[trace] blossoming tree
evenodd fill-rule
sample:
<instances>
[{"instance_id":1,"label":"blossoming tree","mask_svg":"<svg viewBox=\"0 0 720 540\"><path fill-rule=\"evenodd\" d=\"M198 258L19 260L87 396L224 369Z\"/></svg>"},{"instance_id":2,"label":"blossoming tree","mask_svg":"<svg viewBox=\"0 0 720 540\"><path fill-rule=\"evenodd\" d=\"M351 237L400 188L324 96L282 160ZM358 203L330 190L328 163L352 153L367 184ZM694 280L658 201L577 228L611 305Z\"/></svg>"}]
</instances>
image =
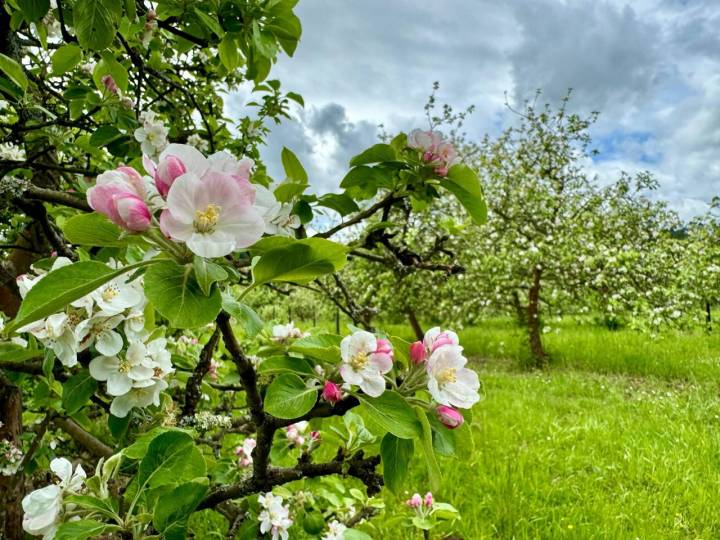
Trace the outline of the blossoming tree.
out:
<instances>
[{"instance_id":1,"label":"blossoming tree","mask_svg":"<svg viewBox=\"0 0 720 540\"><path fill-rule=\"evenodd\" d=\"M437 487L440 474L436 454L453 455L467 447L469 410L479 399L479 380L467 364L456 333L436 328L413 345L365 324L338 335L315 329L304 332L289 324L268 325L243 300L257 290L314 285L352 313L362 312L336 277L351 256L373 259L372 249L341 241L343 230L366 227L369 220L430 205L444 192L453 195L477 224L486 218L479 179L438 133L417 130L372 147L353 158L339 193L312 195L305 170L290 149L281 152L286 178L275 183L259 160L258 147L272 122L288 116L289 102L303 99L267 78L277 55L294 53L302 30L292 0L161 2L98 0L12 0L0 7L0 126L5 140L0 157L4 238L0 306L4 314L0 358L0 520L4 538L22 538L23 532L48 539L105 537L177 539L189 534L271 539L316 535L329 539L368 538L366 521L380 511L379 489L403 490L414 454L427 466L428 485ZM454 509L429 495L410 498L411 526L425 530L454 517ZM243 81L254 84L253 114L233 122L225 117L222 93ZM312 221L319 209L335 212L332 223L321 226ZM432 253L426 259L402 259L404 264L432 270ZM336 279L337 289L324 288L321 278ZM398 241L393 244L398 259L407 253Z\"/></svg>"}]
</instances>

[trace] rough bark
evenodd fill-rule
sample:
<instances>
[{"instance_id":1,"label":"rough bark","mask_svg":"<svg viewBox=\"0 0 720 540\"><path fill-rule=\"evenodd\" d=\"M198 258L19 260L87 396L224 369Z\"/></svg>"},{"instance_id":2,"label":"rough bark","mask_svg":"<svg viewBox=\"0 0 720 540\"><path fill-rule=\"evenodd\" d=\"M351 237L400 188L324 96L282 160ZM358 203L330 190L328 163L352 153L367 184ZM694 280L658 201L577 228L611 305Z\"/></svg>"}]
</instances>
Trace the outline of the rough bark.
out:
<instances>
[{"instance_id":1,"label":"rough bark","mask_svg":"<svg viewBox=\"0 0 720 540\"><path fill-rule=\"evenodd\" d=\"M530 350L533 363L535 367L542 368L547 367L548 359L542 341L540 323L540 301L541 279L542 272L541 268L535 267L532 274L532 284L529 290L527 312Z\"/></svg>"},{"instance_id":2,"label":"rough bark","mask_svg":"<svg viewBox=\"0 0 720 540\"><path fill-rule=\"evenodd\" d=\"M418 340L422 340L424 337L424 333L414 311L411 307L408 307L406 311L407 313L408 319L415 335Z\"/></svg>"},{"instance_id":3,"label":"rough bark","mask_svg":"<svg viewBox=\"0 0 720 540\"><path fill-rule=\"evenodd\" d=\"M22 540L23 536L22 523L23 512L20 504L24 494L23 485L23 474L22 470L13 476L0 476L0 538L7 540ZM7 377L0 372L0 423L0 440L4 439L20 446L20 438L22 431L22 394L19 388L12 383Z\"/></svg>"}]
</instances>

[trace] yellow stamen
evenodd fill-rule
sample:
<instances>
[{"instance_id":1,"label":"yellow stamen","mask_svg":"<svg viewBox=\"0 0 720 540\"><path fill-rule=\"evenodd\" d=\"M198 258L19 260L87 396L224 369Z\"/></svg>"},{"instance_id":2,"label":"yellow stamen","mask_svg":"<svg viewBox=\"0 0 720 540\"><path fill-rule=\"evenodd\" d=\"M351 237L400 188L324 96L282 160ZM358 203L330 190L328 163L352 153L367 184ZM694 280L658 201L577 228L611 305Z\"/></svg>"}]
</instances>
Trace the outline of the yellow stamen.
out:
<instances>
[{"instance_id":1,"label":"yellow stamen","mask_svg":"<svg viewBox=\"0 0 720 540\"><path fill-rule=\"evenodd\" d=\"M450 368L445 370L444 370L439 373L436 378L439 384L444 384L453 383L457 381L456 374L456 368Z\"/></svg>"},{"instance_id":2,"label":"yellow stamen","mask_svg":"<svg viewBox=\"0 0 720 540\"><path fill-rule=\"evenodd\" d=\"M123 373L128 373L130 370L132 366L131 366L130 362L125 359L122 359L119 361L118 372Z\"/></svg>"},{"instance_id":3,"label":"yellow stamen","mask_svg":"<svg viewBox=\"0 0 720 540\"><path fill-rule=\"evenodd\" d=\"M354 370L358 371L364 368L367 363L368 359L367 354L362 352L356 356L351 359L350 363Z\"/></svg>"},{"instance_id":4,"label":"yellow stamen","mask_svg":"<svg viewBox=\"0 0 720 540\"><path fill-rule=\"evenodd\" d=\"M209 204L204 211L197 210L195 213L195 219L193 223L196 232L201 233L212 233L219 219L221 207L215 204Z\"/></svg>"},{"instance_id":5,"label":"yellow stamen","mask_svg":"<svg viewBox=\"0 0 720 540\"><path fill-rule=\"evenodd\" d=\"M108 302L114 299L119 294L119 290L116 286L110 285L104 289L101 296L104 301Z\"/></svg>"}]
</instances>

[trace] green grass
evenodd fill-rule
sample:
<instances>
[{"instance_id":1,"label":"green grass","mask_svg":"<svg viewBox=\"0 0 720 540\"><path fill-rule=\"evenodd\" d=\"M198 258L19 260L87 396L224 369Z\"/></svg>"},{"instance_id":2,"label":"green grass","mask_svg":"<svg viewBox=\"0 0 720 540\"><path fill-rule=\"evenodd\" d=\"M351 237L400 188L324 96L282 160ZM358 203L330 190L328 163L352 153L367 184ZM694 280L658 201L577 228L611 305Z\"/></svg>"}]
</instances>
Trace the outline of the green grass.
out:
<instances>
[{"instance_id":1,"label":"green grass","mask_svg":"<svg viewBox=\"0 0 720 540\"><path fill-rule=\"evenodd\" d=\"M524 336L508 322L494 321L480 328L470 328L461 333L461 341L482 376L485 398L473 410L474 451L469 459L443 460L444 480L437 498L455 505L464 517L453 531L467 539L500 538L610 538L615 539L720 538L720 511L716 502L720 486L720 336L703 334L672 334L656 340L627 330L615 331L594 327L562 325L560 333L546 335L546 345L554 360L551 369L544 373L523 371L517 367L524 354ZM418 467L407 487L422 492L428 488L422 470ZM381 530L386 538L398 538L396 530ZM401 500L387 499L393 507Z\"/></svg>"}]
</instances>

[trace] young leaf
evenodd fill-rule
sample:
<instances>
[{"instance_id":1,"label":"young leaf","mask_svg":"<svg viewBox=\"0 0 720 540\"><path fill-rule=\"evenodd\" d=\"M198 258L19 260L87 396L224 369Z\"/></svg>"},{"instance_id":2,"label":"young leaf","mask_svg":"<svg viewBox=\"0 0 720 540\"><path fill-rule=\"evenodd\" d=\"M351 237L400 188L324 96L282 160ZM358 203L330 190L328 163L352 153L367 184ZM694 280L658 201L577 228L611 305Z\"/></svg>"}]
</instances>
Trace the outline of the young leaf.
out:
<instances>
[{"instance_id":1,"label":"young leaf","mask_svg":"<svg viewBox=\"0 0 720 540\"><path fill-rule=\"evenodd\" d=\"M138 486L142 489L146 486L153 487L185 481L204 476L206 472L205 461L200 452L194 445L192 437L188 434L180 431L169 431L156 436L148 446L147 453L140 463L137 475Z\"/></svg>"},{"instance_id":2,"label":"young leaf","mask_svg":"<svg viewBox=\"0 0 720 540\"><path fill-rule=\"evenodd\" d=\"M45 275L27 294L14 321L6 328L10 332L53 314L62 309L70 303L86 295L116 277L141 267L156 263L156 260L141 262L118 269L113 269L102 263L94 261L85 261L59 268Z\"/></svg>"},{"instance_id":3,"label":"young leaf","mask_svg":"<svg viewBox=\"0 0 720 540\"><path fill-rule=\"evenodd\" d=\"M80 46L87 50L100 50L104 49L110 45L114 39L116 32L113 22L112 15L106 4L117 0L78 0L73 6L73 17L74 27Z\"/></svg>"},{"instance_id":4,"label":"young leaf","mask_svg":"<svg viewBox=\"0 0 720 540\"><path fill-rule=\"evenodd\" d=\"M67 72L76 66L82 58L82 51L77 45L71 44L65 44L56 50L51 59L52 69L54 75L61 75Z\"/></svg>"},{"instance_id":5,"label":"young leaf","mask_svg":"<svg viewBox=\"0 0 720 540\"><path fill-rule=\"evenodd\" d=\"M219 43L218 48L219 57L222 63L228 71L233 71L241 65L241 59L237 44L234 38L230 34L226 34Z\"/></svg>"},{"instance_id":6,"label":"young leaf","mask_svg":"<svg viewBox=\"0 0 720 540\"><path fill-rule=\"evenodd\" d=\"M399 438L412 439L421 437L422 429L413 409L401 395L391 390L386 390L381 396L374 398L362 394L358 396L361 403L360 408L368 422L375 424L385 432L389 432Z\"/></svg>"},{"instance_id":7,"label":"young leaf","mask_svg":"<svg viewBox=\"0 0 720 540\"><path fill-rule=\"evenodd\" d=\"M268 386L264 402L264 408L270 414L278 418L287 419L296 418L303 415L312 409L317 400L318 391L317 388L309 388L301 378L293 374L281 374Z\"/></svg>"},{"instance_id":8,"label":"young leaf","mask_svg":"<svg viewBox=\"0 0 720 540\"><path fill-rule=\"evenodd\" d=\"M293 182L301 184L308 184L308 177L306 172L302 165L294 153L284 146L281 155L281 160L287 177Z\"/></svg>"},{"instance_id":9,"label":"young leaf","mask_svg":"<svg viewBox=\"0 0 720 540\"><path fill-rule=\"evenodd\" d=\"M172 325L178 328L196 328L212 322L221 309L221 297L220 292L216 287L209 296L205 295L193 275L193 265L186 265L182 266L170 260L158 263L146 272L144 282L146 295L157 311L170 321Z\"/></svg>"},{"instance_id":10,"label":"young leaf","mask_svg":"<svg viewBox=\"0 0 720 540\"><path fill-rule=\"evenodd\" d=\"M96 537L100 535L116 532L121 530L120 526L106 524L98 521L87 519L84 520L70 521L60 524L53 537L56 540L84 540Z\"/></svg>"},{"instance_id":11,"label":"young leaf","mask_svg":"<svg viewBox=\"0 0 720 540\"><path fill-rule=\"evenodd\" d=\"M346 264L347 251L346 247L328 240L317 238L308 238L288 243L281 247L269 250L262 256L253 269L254 284L258 285L274 281L286 282L307 283L321 275L336 272Z\"/></svg>"},{"instance_id":12,"label":"young leaf","mask_svg":"<svg viewBox=\"0 0 720 540\"><path fill-rule=\"evenodd\" d=\"M441 482L441 475L434 451L432 437L432 430L425 410L421 406L416 406L415 411L418 419L422 427L422 445L425 455L425 462L431 487L433 491L439 491Z\"/></svg>"},{"instance_id":13,"label":"young leaf","mask_svg":"<svg viewBox=\"0 0 720 540\"><path fill-rule=\"evenodd\" d=\"M353 167L366 164L393 161L397 160L397 155L395 149L388 144L378 143L354 157L350 161L350 166Z\"/></svg>"},{"instance_id":14,"label":"young leaf","mask_svg":"<svg viewBox=\"0 0 720 540\"><path fill-rule=\"evenodd\" d=\"M463 164L459 164L451 167L445 180L440 184L454 194L458 200L466 210L475 223L482 224L487 220L487 208L480 181L476 173L469 167Z\"/></svg>"},{"instance_id":15,"label":"young leaf","mask_svg":"<svg viewBox=\"0 0 720 540\"><path fill-rule=\"evenodd\" d=\"M76 215L65 221L62 227L63 234L69 242L77 245L107 247L123 247L129 244L145 244L141 236L125 234L119 227L114 224L105 216L99 213L94 212Z\"/></svg>"},{"instance_id":16,"label":"young leaf","mask_svg":"<svg viewBox=\"0 0 720 540\"><path fill-rule=\"evenodd\" d=\"M258 373L269 374L274 373L291 372L300 375L312 377L318 375L314 372L313 365L307 360L302 358L283 356L275 356L264 359L257 368Z\"/></svg>"},{"instance_id":17,"label":"young leaf","mask_svg":"<svg viewBox=\"0 0 720 540\"><path fill-rule=\"evenodd\" d=\"M331 334L317 334L308 336L295 340L289 347L290 352L298 353L330 363L337 363L340 357L340 350L339 346L342 338L339 336Z\"/></svg>"},{"instance_id":18,"label":"young leaf","mask_svg":"<svg viewBox=\"0 0 720 540\"><path fill-rule=\"evenodd\" d=\"M0 71L4 72L14 84L21 88L24 93L27 90L28 82L27 78L20 64L4 54L0 53Z\"/></svg>"},{"instance_id":19,"label":"young leaf","mask_svg":"<svg viewBox=\"0 0 720 540\"><path fill-rule=\"evenodd\" d=\"M78 373L66 381L63 385L62 401L63 407L68 414L73 414L86 404L97 388L97 381L91 377L88 370L83 370Z\"/></svg>"},{"instance_id":20,"label":"young leaf","mask_svg":"<svg viewBox=\"0 0 720 540\"><path fill-rule=\"evenodd\" d=\"M17 4L18 6L29 22L40 22L50 9L50 0L18 0Z\"/></svg>"},{"instance_id":21,"label":"young leaf","mask_svg":"<svg viewBox=\"0 0 720 540\"><path fill-rule=\"evenodd\" d=\"M241 303L234 299L231 295L224 293L222 296L222 308L232 316L242 327L246 335L251 338L256 336L262 329L265 323L257 314L254 310L245 304Z\"/></svg>"},{"instance_id":22,"label":"young leaf","mask_svg":"<svg viewBox=\"0 0 720 540\"><path fill-rule=\"evenodd\" d=\"M326 207L336 211L342 216L345 216L359 210L357 203L349 196L345 194L328 193L318 198L318 205Z\"/></svg>"},{"instance_id":23,"label":"young leaf","mask_svg":"<svg viewBox=\"0 0 720 540\"><path fill-rule=\"evenodd\" d=\"M207 490L208 486L208 480L204 478L181 484L176 487L165 496L158 498L153 515L153 525L158 532L162 533L165 540L182 540L186 538L188 518L201 501Z\"/></svg>"},{"instance_id":24,"label":"young leaf","mask_svg":"<svg viewBox=\"0 0 720 540\"><path fill-rule=\"evenodd\" d=\"M395 493L399 493L401 489L403 480L407 477L408 466L413 454L414 448L414 442L410 439L404 439L396 437L391 433L387 433L382 440L380 450L383 466L383 476L385 484L389 489Z\"/></svg>"},{"instance_id":25,"label":"young leaf","mask_svg":"<svg viewBox=\"0 0 720 540\"><path fill-rule=\"evenodd\" d=\"M206 296L210 295L212 284L219 281L222 281L228 277L227 272L219 265L202 257L195 256L193 265L194 267L195 277L201 289Z\"/></svg>"}]
</instances>

